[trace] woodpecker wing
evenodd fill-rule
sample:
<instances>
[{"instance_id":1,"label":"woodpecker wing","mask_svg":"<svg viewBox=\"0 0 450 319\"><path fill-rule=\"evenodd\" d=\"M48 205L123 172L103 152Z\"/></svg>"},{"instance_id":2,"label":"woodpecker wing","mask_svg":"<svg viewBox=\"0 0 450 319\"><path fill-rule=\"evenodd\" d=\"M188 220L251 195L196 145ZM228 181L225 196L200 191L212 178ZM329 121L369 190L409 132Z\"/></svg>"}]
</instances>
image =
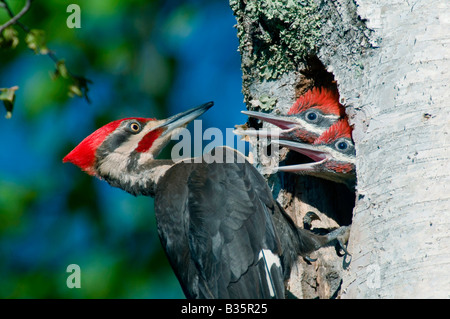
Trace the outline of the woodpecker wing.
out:
<instances>
[{"instance_id":1,"label":"woodpecker wing","mask_svg":"<svg viewBox=\"0 0 450 319\"><path fill-rule=\"evenodd\" d=\"M284 280L279 256L281 252L271 215L275 207L271 192L262 176L247 161L242 163L178 164L171 170L189 170L188 184L183 188L184 215L177 221L168 222L174 227L179 227L179 231L184 233L179 243L169 243L169 246L178 245L177 249L166 245L166 252L185 292L188 297L211 298L284 298ZM161 220L160 216L166 216L177 209L164 213L167 205L159 205L156 201L158 224ZM227 152L237 152L222 147ZM181 169L185 164L190 168ZM162 223L167 228L167 220ZM163 230L162 237L167 238ZM174 225L175 222L183 226Z\"/></svg>"},{"instance_id":2,"label":"woodpecker wing","mask_svg":"<svg viewBox=\"0 0 450 319\"><path fill-rule=\"evenodd\" d=\"M283 278L280 266L278 243L270 213L273 208L272 193L259 185L266 185L265 181L255 180L255 175L250 171L254 168L249 163L235 164L217 164L202 165L191 174L189 182L190 191L189 198L190 213L189 242L204 284L205 292L209 291L222 298L266 298L283 297ZM272 272L271 266L275 266Z\"/></svg>"}]
</instances>

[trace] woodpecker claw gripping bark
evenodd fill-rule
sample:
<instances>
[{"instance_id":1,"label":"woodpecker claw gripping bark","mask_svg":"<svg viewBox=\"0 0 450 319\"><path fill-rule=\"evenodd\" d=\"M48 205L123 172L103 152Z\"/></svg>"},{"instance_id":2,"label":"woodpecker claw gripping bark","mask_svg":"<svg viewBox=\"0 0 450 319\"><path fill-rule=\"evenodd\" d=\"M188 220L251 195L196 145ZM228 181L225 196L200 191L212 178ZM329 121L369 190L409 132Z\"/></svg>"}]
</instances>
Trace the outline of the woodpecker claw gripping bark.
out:
<instances>
[{"instance_id":1,"label":"woodpecker claw gripping bark","mask_svg":"<svg viewBox=\"0 0 450 319\"><path fill-rule=\"evenodd\" d=\"M176 161L155 159L162 149L180 129L212 107L213 103L209 102L165 120L158 120L151 118L128 118L112 122L100 128L86 138L62 160L73 163L89 174L104 180L114 187L118 187L133 195L153 196L158 233L163 248L187 298L285 298L285 282L289 279L291 268L299 256L305 256L336 239L337 233L322 236L297 227L273 196L263 176L246 160L244 155L227 147L217 147L197 161Z\"/></svg>"},{"instance_id":2,"label":"woodpecker claw gripping bark","mask_svg":"<svg viewBox=\"0 0 450 319\"><path fill-rule=\"evenodd\" d=\"M315 213L311 211L310 211L306 213L303 219L304 230L305 229L311 229L312 225L312 221L315 220L320 220L320 217Z\"/></svg>"}]
</instances>

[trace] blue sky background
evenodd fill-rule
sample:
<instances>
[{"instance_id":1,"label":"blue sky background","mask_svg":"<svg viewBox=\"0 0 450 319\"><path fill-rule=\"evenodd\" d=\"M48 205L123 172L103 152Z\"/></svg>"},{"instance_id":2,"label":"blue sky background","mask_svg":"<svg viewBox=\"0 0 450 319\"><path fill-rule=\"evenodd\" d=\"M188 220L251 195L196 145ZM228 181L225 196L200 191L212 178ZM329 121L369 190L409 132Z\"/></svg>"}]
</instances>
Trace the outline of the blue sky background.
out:
<instances>
[{"instance_id":1,"label":"blue sky background","mask_svg":"<svg viewBox=\"0 0 450 319\"><path fill-rule=\"evenodd\" d=\"M22 44L14 51L0 51L0 87L19 86L13 117L9 120L0 115L0 275L0 298L182 298L183 294L162 252L156 232L152 198L134 197L89 176L70 164L62 164L62 158L85 137L102 125L117 118L137 116L164 118L210 100L216 105L203 116L203 128L217 127L224 131L246 121L246 117L239 112L245 108L241 91L241 73L234 17L227 1L124 1L114 0L76 1L82 9L82 29L71 29L65 27L65 9L71 1L52 0L44 3L35 2L22 21L32 27L41 28L47 32L49 46L60 58L64 58L69 68L93 81L89 94L91 104L80 98L67 98L63 84L50 80L49 73L55 67L47 56L35 55ZM81 266L82 289L69 289L66 285L66 267L73 263ZM16 11L21 8L19 2L13 6ZM7 20L0 13L0 24Z\"/></svg>"}]
</instances>

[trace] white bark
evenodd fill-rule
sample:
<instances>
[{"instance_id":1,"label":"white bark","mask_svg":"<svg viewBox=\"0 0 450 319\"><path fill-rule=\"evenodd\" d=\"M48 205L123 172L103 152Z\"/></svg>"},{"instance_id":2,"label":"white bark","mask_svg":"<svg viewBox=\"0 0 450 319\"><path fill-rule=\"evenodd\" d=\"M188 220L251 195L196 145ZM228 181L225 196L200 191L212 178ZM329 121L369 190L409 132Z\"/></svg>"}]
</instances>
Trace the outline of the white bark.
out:
<instances>
[{"instance_id":1,"label":"white bark","mask_svg":"<svg viewBox=\"0 0 450 319\"><path fill-rule=\"evenodd\" d=\"M355 126L354 137L357 152L358 198L354 212L349 251L354 255L350 267L344 274L343 298L450 298L450 101L450 1L417 1L357 0L358 14L367 21L367 26L373 30L370 41L379 47L349 63L345 50L337 50L333 56L328 48L323 48L319 56L333 71L339 86L341 96L345 98L345 104L353 107L351 121Z\"/></svg>"}]
</instances>

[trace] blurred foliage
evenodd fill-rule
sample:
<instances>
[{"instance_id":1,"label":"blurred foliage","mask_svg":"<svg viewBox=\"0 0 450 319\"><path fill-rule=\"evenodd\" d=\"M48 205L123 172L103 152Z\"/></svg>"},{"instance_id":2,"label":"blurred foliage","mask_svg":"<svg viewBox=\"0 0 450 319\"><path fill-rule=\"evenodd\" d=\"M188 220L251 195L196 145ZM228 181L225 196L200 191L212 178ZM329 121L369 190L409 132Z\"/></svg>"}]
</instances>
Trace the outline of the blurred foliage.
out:
<instances>
[{"instance_id":1,"label":"blurred foliage","mask_svg":"<svg viewBox=\"0 0 450 319\"><path fill-rule=\"evenodd\" d=\"M8 48L12 49L16 48L19 43L18 32L11 25L4 30L0 33L0 48L3 49L8 49Z\"/></svg>"},{"instance_id":2,"label":"blurred foliage","mask_svg":"<svg viewBox=\"0 0 450 319\"><path fill-rule=\"evenodd\" d=\"M159 243L151 198L135 197L81 172L72 165L62 165L61 160L76 144L101 125L121 117L138 116L166 117L178 107L183 109L213 99L227 105L236 104L238 109L242 109L241 82L234 19L226 1L178 0L165 1L161 0L47 0L31 2L30 10L19 20L26 28L16 24L5 29L0 39L0 97L10 117L14 105L13 117L9 119L0 118L0 298L180 298L184 297ZM67 6L75 2L81 7L81 28L69 29L66 24ZM81 267L81 289L68 289L66 267L73 263ZM12 12L17 13L23 8L25 0L7 0ZM4 8L0 7L0 26L11 18ZM80 98L72 99L67 95L87 97L88 87L91 104Z\"/></svg>"},{"instance_id":3,"label":"blurred foliage","mask_svg":"<svg viewBox=\"0 0 450 319\"><path fill-rule=\"evenodd\" d=\"M8 118L8 119L12 117L12 112L14 104L15 98L15 91L18 90L18 86L13 86L15 87L7 88L0 88L0 100L4 102L3 103L7 113L6 114L6 118Z\"/></svg>"},{"instance_id":4,"label":"blurred foliage","mask_svg":"<svg viewBox=\"0 0 450 319\"><path fill-rule=\"evenodd\" d=\"M26 24L22 23L18 17L22 17L25 13L29 11L31 7L31 0L26 0L22 9L19 14L14 14L7 0L0 0L0 8L9 15L9 20L0 27L0 48L5 49L15 49L20 42L18 34L15 28L20 28L25 34L25 42L28 48L32 50L35 54L46 55L55 63L56 70L50 74L52 79L55 80L60 76L66 80L67 94L71 97L77 96L85 98L88 102L90 101L87 95L88 90L88 83L93 83L85 77L76 75L69 71L66 66L64 60L59 60L53 51L48 48L45 31L38 29L30 29ZM6 118L8 119L12 117L12 112L14 104L14 90L8 89L12 94L9 96L0 95L0 100L2 100L7 111ZM69 18L67 18L66 26L69 26ZM6 27L7 23L12 25ZM6 89L0 89L1 90L8 90Z\"/></svg>"}]
</instances>

